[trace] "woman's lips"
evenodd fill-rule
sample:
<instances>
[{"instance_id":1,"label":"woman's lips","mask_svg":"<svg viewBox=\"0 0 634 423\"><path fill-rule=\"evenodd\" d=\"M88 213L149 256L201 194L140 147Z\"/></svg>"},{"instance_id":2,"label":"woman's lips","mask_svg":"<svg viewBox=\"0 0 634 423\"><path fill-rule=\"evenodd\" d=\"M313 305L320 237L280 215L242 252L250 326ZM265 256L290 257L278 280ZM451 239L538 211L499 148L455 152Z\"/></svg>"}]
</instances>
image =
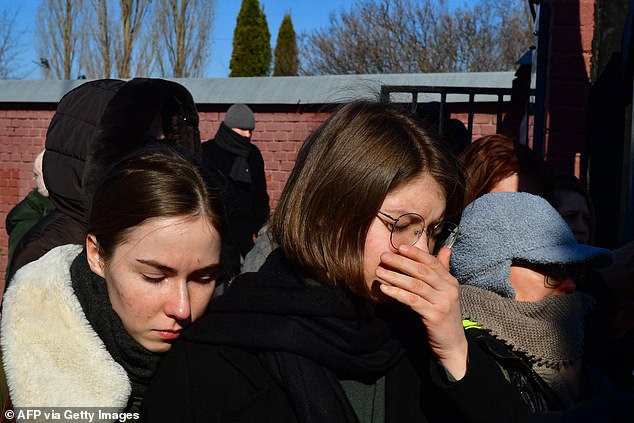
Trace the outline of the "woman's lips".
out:
<instances>
[{"instance_id":1,"label":"woman's lips","mask_svg":"<svg viewBox=\"0 0 634 423\"><path fill-rule=\"evenodd\" d=\"M180 335L180 329L179 331L167 330L157 330L156 332L160 338L167 340L173 340L177 339Z\"/></svg>"}]
</instances>

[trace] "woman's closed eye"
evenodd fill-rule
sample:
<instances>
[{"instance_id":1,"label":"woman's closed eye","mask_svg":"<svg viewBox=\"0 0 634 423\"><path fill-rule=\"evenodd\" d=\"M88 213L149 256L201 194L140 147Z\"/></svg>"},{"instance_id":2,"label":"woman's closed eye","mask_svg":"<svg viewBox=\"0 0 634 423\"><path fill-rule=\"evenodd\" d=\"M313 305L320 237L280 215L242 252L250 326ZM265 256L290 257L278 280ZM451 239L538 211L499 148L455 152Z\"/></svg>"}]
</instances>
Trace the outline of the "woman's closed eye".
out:
<instances>
[{"instance_id":1,"label":"woman's closed eye","mask_svg":"<svg viewBox=\"0 0 634 423\"><path fill-rule=\"evenodd\" d=\"M221 267L219 265L215 265L195 272L189 275L188 280L191 281L202 284L208 284L212 282L217 281L221 275L222 271Z\"/></svg>"},{"instance_id":2,"label":"woman's closed eye","mask_svg":"<svg viewBox=\"0 0 634 423\"><path fill-rule=\"evenodd\" d=\"M142 276L144 280L152 283L158 283L164 280L167 277L163 274L148 274L142 273Z\"/></svg>"}]
</instances>

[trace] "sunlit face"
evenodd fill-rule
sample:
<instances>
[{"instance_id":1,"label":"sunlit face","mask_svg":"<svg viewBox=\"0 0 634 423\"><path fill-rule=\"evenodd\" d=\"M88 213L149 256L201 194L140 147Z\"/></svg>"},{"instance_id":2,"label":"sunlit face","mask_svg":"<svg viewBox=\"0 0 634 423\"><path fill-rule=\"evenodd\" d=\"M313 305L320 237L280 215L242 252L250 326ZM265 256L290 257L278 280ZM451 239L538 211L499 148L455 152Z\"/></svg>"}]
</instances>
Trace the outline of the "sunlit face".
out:
<instances>
[{"instance_id":1,"label":"sunlit face","mask_svg":"<svg viewBox=\"0 0 634 423\"><path fill-rule=\"evenodd\" d=\"M556 191L554 195L558 202L557 210L569 226L577 242L583 244L588 244L590 236L590 225L591 217L587 201L580 193L572 191Z\"/></svg>"},{"instance_id":2,"label":"sunlit face","mask_svg":"<svg viewBox=\"0 0 634 423\"><path fill-rule=\"evenodd\" d=\"M556 281L558 285L556 288L548 287L545 282L546 272L541 272L537 269L513 264L510 269L509 278L510 284L515 289L515 301L523 301L536 302L550 295L566 295L576 291L576 281L572 278L566 277Z\"/></svg>"},{"instance_id":3,"label":"sunlit face","mask_svg":"<svg viewBox=\"0 0 634 423\"><path fill-rule=\"evenodd\" d=\"M39 154L36 158L34 162L33 173L33 177L35 181L37 189L42 196L48 197L49 195L48 191L45 185L43 176L42 169L43 154Z\"/></svg>"},{"instance_id":4,"label":"sunlit face","mask_svg":"<svg viewBox=\"0 0 634 423\"><path fill-rule=\"evenodd\" d=\"M424 218L426 225L433 225L441 221L444 214L446 203L444 193L440 185L428 174L424 173L398 189L388 194L379 209L392 216L399 216L406 213L412 212L420 214ZM397 251L390 245L390 226L377 216L372 222L367 234L364 250L364 276L367 286L371 288L376 278L376 270L380 263L381 253ZM427 252L427 238L425 234L414 244Z\"/></svg>"},{"instance_id":5,"label":"sunlit face","mask_svg":"<svg viewBox=\"0 0 634 423\"><path fill-rule=\"evenodd\" d=\"M253 131L249 129L231 128L231 129L242 137L251 138Z\"/></svg>"},{"instance_id":6,"label":"sunlit face","mask_svg":"<svg viewBox=\"0 0 634 423\"><path fill-rule=\"evenodd\" d=\"M150 351L159 353L168 351L173 341L180 335L180 331L203 314L215 290L215 280L219 267L221 240L219 233L213 228L206 218L200 217L152 218L130 231L125 242L117 246L109 262L105 265L99 254L95 237L89 234L87 241L88 260L91 270L105 279L110 303L133 339Z\"/></svg>"}]
</instances>

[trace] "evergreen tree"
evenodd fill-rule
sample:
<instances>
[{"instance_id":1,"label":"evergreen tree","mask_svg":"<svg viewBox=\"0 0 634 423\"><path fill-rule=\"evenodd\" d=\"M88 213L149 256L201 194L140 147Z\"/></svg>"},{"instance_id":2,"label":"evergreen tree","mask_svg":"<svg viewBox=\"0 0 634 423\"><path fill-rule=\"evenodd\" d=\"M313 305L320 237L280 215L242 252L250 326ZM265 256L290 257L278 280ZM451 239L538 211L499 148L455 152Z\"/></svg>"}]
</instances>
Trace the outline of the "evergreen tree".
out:
<instances>
[{"instance_id":1,"label":"evergreen tree","mask_svg":"<svg viewBox=\"0 0 634 423\"><path fill-rule=\"evenodd\" d=\"M260 7L258 0L243 0L238 17L233 39L233 50L230 65L230 77L266 76L270 74L271 59L270 34L264 12Z\"/></svg>"},{"instance_id":2,"label":"evergreen tree","mask_svg":"<svg viewBox=\"0 0 634 423\"><path fill-rule=\"evenodd\" d=\"M278 33L277 42L274 53L275 61L273 76L297 76L299 64L298 57L298 50L296 40L296 36L290 15L286 14L283 19Z\"/></svg>"}]
</instances>

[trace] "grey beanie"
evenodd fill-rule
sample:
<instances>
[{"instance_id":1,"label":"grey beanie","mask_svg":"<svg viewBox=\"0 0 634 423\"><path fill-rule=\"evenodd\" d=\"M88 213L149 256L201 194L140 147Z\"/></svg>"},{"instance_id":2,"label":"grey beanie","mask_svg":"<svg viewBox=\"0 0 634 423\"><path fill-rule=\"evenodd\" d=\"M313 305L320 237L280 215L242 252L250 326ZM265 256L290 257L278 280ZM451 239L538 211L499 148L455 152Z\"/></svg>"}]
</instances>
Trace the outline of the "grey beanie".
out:
<instances>
[{"instance_id":1,"label":"grey beanie","mask_svg":"<svg viewBox=\"0 0 634 423\"><path fill-rule=\"evenodd\" d=\"M463 212L460 224L460 234L452 249L450 269L460 284L471 285L495 292L505 297L514 298L515 292L509 281L509 273L512 260L516 259L535 264L560 264L591 263L598 267L610 265L612 261L612 254L610 250L577 243L570 229L558 212L544 198L527 193L509 192L497 192L485 194L468 205Z\"/></svg>"},{"instance_id":2,"label":"grey beanie","mask_svg":"<svg viewBox=\"0 0 634 423\"><path fill-rule=\"evenodd\" d=\"M255 127L255 118L253 113L247 105L243 104L233 104L227 111L225 115L224 120L225 125L231 128L236 128L248 130L253 130Z\"/></svg>"}]
</instances>

